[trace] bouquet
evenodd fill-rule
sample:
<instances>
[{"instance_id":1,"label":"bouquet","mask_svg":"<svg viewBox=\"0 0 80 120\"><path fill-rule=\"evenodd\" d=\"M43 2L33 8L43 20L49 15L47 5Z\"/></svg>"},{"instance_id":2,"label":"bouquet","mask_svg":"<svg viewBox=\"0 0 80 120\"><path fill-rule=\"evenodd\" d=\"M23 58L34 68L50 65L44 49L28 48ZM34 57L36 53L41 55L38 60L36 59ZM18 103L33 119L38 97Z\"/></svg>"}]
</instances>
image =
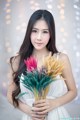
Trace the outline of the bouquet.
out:
<instances>
[{"instance_id":1,"label":"bouquet","mask_svg":"<svg viewBox=\"0 0 80 120\"><path fill-rule=\"evenodd\" d=\"M39 71L38 69L37 60L33 57L32 56L30 57L26 60L24 60L25 66L26 64L26 69L25 74L22 74L20 78L20 82L22 82L23 86L31 91L34 95L36 101L41 99L45 99L47 95L49 89L49 85L54 81L57 80L57 75L61 75L62 73L63 67L63 63L58 60L52 56L50 55L46 57L43 60L43 64L41 68L40 69ZM19 94L18 98L19 97L23 95L28 93L26 93L26 91L25 93Z\"/></svg>"}]
</instances>

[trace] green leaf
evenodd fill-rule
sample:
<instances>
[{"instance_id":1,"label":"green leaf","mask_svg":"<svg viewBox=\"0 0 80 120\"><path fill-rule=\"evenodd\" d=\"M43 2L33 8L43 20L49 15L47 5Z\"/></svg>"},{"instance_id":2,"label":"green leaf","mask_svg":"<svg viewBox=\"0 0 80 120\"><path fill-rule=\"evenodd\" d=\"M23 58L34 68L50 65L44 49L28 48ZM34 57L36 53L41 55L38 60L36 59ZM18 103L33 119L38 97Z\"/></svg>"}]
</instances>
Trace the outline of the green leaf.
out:
<instances>
[{"instance_id":1,"label":"green leaf","mask_svg":"<svg viewBox=\"0 0 80 120\"><path fill-rule=\"evenodd\" d=\"M43 85L43 89L44 89L52 82L54 81L51 79L50 80L44 83Z\"/></svg>"},{"instance_id":2,"label":"green leaf","mask_svg":"<svg viewBox=\"0 0 80 120\"><path fill-rule=\"evenodd\" d=\"M25 92L22 92L24 93L21 93L17 96L14 98L18 99L22 96L29 93Z\"/></svg>"},{"instance_id":3,"label":"green leaf","mask_svg":"<svg viewBox=\"0 0 80 120\"><path fill-rule=\"evenodd\" d=\"M47 77L45 76L44 75L40 81L40 83L42 86L45 81Z\"/></svg>"},{"instance_id":4,"label":"green leaf","mask_svg":"<svg viewBox=\"0 0 80 120\"><path fill-rule=\"evenodd\" d=\"M33 92L33 88L31 86L25 85L23 83L23 86Z\"/></svg>"}]
</instances>

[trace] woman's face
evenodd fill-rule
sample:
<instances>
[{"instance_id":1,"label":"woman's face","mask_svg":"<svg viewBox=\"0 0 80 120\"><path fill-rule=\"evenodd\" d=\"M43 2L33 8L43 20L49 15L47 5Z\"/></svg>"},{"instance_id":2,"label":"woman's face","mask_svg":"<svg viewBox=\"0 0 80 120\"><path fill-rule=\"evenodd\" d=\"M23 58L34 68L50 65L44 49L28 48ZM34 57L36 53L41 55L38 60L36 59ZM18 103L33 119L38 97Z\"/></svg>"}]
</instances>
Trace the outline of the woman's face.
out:
<instances>
[{"instance_id":1,"label":"woman's face","mask_svg":"<svg viewBox=\"0 0 80 120\"><path fill-rule=\"evenodd\" d=\"M46 20L41 19L39 20L34 24L31 34L30 39L31 37L31 42L33 46L36 50L40 50L46 48L46 46L48 43L50 38L50 34L48 26L46 22L44 21Z\"/></svg>"}]
</instances>

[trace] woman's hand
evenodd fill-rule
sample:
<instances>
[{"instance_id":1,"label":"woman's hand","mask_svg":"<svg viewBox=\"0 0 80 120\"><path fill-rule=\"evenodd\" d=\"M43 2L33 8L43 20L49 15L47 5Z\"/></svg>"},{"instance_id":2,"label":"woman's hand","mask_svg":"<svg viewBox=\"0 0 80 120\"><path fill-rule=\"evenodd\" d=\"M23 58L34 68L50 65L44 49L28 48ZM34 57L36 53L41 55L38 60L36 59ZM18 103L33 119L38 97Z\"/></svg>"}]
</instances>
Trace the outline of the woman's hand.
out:
<instances>
[{"instance_id":1,"label":"woman's hand","mask_svg":"<svg viewBox=\"0 0 80 120\"><path fill-rule=\"evenodd\" d=\"M47 115L49 111L53 110L55 108L55 104L53 99L44 99L42 100L36 101L34 104L33 111L37 114L41 116L42 115Z\"/></svg>"},{"instance_id":2,"label":"woman's hand","mask_svg":"<svg viewBox=\"0 0 80 120\"><path fill-rule=\"evenodd\" d=\"M28 113L31 118L31 120L44 120L46 115L42 115L36 114L38 113L34 111L34 108L36 109L36 107L31 107L29 105Z\"/></svg>"}]
</instances>

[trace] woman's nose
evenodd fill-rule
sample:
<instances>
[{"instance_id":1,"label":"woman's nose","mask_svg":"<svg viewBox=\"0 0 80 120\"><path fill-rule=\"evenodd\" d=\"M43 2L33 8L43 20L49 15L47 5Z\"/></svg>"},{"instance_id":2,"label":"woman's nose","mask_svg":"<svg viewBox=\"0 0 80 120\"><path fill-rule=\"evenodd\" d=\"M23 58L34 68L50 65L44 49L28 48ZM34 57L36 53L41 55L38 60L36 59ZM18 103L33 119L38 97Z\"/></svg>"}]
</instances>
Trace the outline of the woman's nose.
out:
<instances>
[{"instance_id":1,"label":"woman's nose","mask_svg":"<svg viewBox=\"0 0 80 120\"><path fill-rule=\"evenodd\" d=\"M40 31L37 35L37 40L41 40L41 37L42 35Z\"/></svg>"}]
</instances>

